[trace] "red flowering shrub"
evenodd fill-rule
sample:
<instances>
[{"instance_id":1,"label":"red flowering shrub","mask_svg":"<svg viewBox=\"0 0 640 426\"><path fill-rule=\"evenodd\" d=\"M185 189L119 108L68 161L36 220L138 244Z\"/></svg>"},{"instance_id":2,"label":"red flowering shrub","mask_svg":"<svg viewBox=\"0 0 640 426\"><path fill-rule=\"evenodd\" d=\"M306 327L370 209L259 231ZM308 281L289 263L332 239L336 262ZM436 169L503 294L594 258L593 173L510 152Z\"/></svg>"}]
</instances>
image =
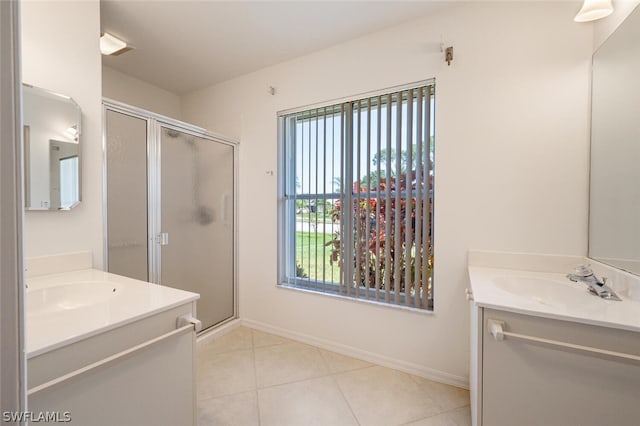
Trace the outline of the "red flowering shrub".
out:
<instances>
[{"instance_id":1,"label":"red flowering shrub","mask_svg":"<svg viewBox=\"0 0 640 426\"><path fill-rule=\"evenodd\" d=\"M353 228L342 232L351 232L355 248L353 262L353 280L347 280L346 285L365 287L384 291L388 290L422 297L425 290L430 296L433 261L431 226L431 206L430 197L425 201L425 188L422 178L420 188L417 187L416 180L412 179L407 192L407 173L402 173L398 179L390 177L388 189L386 178L381 177L371 189L357 181L353 186ZM331 263L337 262L342 269L344 265L343 253L341 249L341 232L337 231L326 245L331 247ZM343 205L339 201L334 204L331 214L332 222L339 223L343 220ZM416 216L419 212L418 220L423 221L426 214L427 226L416 225ZM420 211L418 211L416 193L422 191ZM385 200L385 194L388 190L390 194L389 200ZM396 192L400 190L400 198L396 198ZM416 177L416 172L412 171L411 176Z\"/></svg>"}]
</instances>

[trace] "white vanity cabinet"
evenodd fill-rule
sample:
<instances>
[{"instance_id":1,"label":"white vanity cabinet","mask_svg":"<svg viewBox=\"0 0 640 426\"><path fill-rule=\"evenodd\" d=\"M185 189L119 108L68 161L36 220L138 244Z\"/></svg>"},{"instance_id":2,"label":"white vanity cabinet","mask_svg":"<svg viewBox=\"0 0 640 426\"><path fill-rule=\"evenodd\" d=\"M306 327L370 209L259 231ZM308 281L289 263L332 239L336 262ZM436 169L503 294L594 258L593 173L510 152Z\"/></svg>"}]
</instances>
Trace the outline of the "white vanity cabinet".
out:
<instances>
[{"instance_id":1,"label":"white vanity cabinet","mask_svg":"<svg viewBox=\"0 0 640 426\"><path fill-rule=\"evenodd\" d=\"M637 425L640 421L640 333L633 331L523 314L483 307L471 301L471 377L473 426L525 426L529 425L568 426ZM497 321L505 332L502 340L497 339L490 331L490 320Z\"/></svg>"},{"instance_id":2,"label":"white vanity cabinet","mask_svg":"<svg viewBox=\"0 0 640 426\"><path fill-rule=\"evenodd\" d=\"M139 281L88 268L61 273L44 275L28 279L26 324L27 344L27 392L29 412L38 420L43 414L48 419L64 420L78 426L196 426L195 334L200 325L195 317L198 294Z\"/></svg>"},{"instance_id":3,"label":"white vanity cabinet","mask_svg":"<svg viewBox=\"0 0 640 426\"><path fill-rule=\"evenodd\" d=\"M28 395L29 411L36 413L57 412L61 416L68 412L72 425L94 426L133 425L196 425L195 408L196 395L194 376L195 331L192 324L179 326L176 319L182 316L191 317L194 303L188 303L169 310L28 359Z\"/></svg>"}]
</instances>

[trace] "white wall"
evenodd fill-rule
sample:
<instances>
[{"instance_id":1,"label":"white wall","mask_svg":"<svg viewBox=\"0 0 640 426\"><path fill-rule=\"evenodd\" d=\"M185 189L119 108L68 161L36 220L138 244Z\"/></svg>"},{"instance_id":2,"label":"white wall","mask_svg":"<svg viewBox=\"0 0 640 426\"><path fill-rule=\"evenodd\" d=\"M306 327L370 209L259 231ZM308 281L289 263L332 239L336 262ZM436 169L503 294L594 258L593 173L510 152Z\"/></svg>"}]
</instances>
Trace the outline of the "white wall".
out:
<instances>
[{"instance_id":1,"label":"white wall","mask_svg":"<svg viewBox=\"0 0 640 426\"><path fill-rule=\"evenodd\" d=\"M70 96L79 104L82 110L82 203L70 212L25 212L25 249L27 257L85 250L92 250L94 265L102 267L102 139L101 83L101 58L99 48L99 35L100 21L98 0L44 2L23 1L21 5L22 43L22 69L24 82Z\"/></svg>"},{"instance_id":2,"label":"white wall","mask_svg":"<svg viewBox=\"0 0 640 426\"><path fill-rule=\"evenodd\" d=\"M594 51L598 49L601 45L615 30L638 5L640 2L639 0L615 0L612 2L614 9L612 14L605 18L594 22Z\"/></svg>"},{"instance_id":3,"label":"white wall","mask_svg":"<svg viewBox=\"0 0 640 426\"><path fill-rule=\"evenodd\" d=\"M183 96L183 117L188 121L240 139L239 251L241 316L254 323L294 333L382 359L395 360L398 367L458 384L467 381L469 356L468 331L466 252L471 248L527 252L585 255L587 246L588 138L590 59L593 46L593 26L573 23L576 7L572 2L484 3L466 4L278 65ZM277 245L276 179L265 172L277 169L277 111L436 77L435 311L433 315L405 311L283 289L276 287ZM438 46L441 39L454 47L454 62L448 67ZM277 88L275 97L267 92L268 85Z\"/></svg>"},{"instance_id":4,"label":"white wall","mask_svg":"<svg viewBox=\"0 0 640 426\"><path fill-rule=\"evenodd\" d=\"M177 119L181 119L181 104L180 97L173 93L136 78L123 73L110 67L103 66L102 71L102 91L104 97L115 100L173 118Z\"/></svg>"}]
</instances>

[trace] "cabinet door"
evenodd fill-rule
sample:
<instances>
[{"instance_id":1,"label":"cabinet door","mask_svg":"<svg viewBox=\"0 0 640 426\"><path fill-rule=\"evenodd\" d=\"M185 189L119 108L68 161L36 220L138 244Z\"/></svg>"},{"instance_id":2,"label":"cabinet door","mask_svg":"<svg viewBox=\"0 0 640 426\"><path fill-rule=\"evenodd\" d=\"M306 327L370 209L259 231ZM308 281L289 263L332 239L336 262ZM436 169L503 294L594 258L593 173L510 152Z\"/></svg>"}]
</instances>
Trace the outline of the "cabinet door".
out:
<instances>
[{"instance_id":1,"label":"cabinet door","mask_svg":"<svg viewBox=\"0 0 640 426\"><path fill-rule=\"evenodd\" d=\"M640 364L616 359L602 359L591 354L572 352L560 346L547 346L505 337L504 341L497 341L487 330L487 319L497 319L505 322L507 331L552 340L636 355L640 355L640 339L638 333L484 309L482 396L482 424L493 426L533 425L548 426L568 426L637 425L640 418Z\"/></svg>"}]
</instances>

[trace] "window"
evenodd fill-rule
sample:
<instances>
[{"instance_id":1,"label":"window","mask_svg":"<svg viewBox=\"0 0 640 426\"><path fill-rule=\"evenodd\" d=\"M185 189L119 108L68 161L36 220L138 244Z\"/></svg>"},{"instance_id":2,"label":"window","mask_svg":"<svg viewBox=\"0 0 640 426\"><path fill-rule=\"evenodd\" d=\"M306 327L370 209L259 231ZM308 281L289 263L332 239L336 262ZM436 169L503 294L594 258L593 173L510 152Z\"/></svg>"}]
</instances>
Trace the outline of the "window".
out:
<instances>
[{"instance_id":1,"label":"window","mask_svg":"<svg viewBox=\"0 0 640 426\"><path fill-rule=\"evenodd\" d=\"M429 310L433 309L433 247L434 83L430 82L419 86L356 100L280 115L280 148L281 172L279 212L279 282L283 285L368 300Z\"/></svg>"},{"instance_id":2,"label":"window","mask_svg":"<svg viewBox=\"0 0 640 426\"><path fill-rule=\"evenodd\" d=\"M79 201L79 181L78 183L79 170L78 155L75 156L68 157L59 159L60 181L60 204L61 208L70 208Z\"/></svg>"}]
</instances>

